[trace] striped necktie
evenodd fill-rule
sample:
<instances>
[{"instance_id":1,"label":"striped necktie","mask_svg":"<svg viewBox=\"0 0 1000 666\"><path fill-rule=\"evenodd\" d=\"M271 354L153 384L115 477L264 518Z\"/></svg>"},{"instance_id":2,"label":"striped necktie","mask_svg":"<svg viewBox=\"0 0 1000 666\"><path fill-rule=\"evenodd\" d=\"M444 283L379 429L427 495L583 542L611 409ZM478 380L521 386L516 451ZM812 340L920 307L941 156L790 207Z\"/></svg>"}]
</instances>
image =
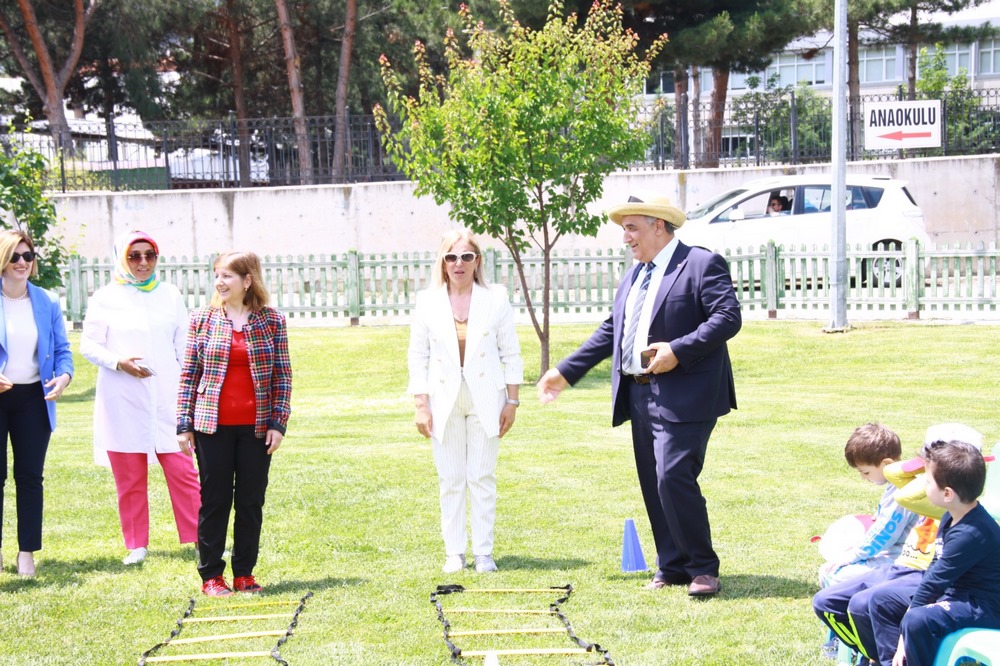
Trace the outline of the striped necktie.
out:
<instances>
[{"instance_id":1,"label":"striped necktie","mask_svg":"<svg viewBox=\"0 0 1000 666\"><path fill-rule=\"evenodd\" d=\"M632 357L639 321L655 264L650 261L646 266L646 270L639 288L626 331L622 348L622 370L627 374L637 374L641 373L641 368L633 368Z\"/></svg>"}]
</instances>

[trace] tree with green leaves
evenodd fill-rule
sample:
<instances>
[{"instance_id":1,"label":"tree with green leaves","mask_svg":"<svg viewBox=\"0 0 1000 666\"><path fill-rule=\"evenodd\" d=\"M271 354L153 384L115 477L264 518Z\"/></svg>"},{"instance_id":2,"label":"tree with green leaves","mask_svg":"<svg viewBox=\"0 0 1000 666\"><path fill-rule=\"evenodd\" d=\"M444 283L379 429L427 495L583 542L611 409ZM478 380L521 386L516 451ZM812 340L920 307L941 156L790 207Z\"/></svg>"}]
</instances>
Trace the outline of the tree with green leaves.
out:
<instances>
[{"instance_id":1,"label":"tree with green leaves","mask_svg":"<svg viewBox=\"0 0 1000 666\"><path fill-rule=\"evenodd\" d=\"M37 265L40 274L33 280L39 287L52 288L62 284L62 278L59 268L65 260L65 252L59 239L54 234L57 217L54 205L42 192L48 165L43 155L27 147L23 142L11 140L14 130L12 126L7 136L0 137L0 216L2 228L25 230L32 239L38 252Z\"/></svg>"},{"instance_id":2,"label":"tree with green leaves","mask_svg":"<svg viewBox=\"0 0 1000 666\"><path fill-rule=\"evenodd\" d=\"M941 100L946 142L945 148L960 147L964 154L993 152L997 141L994 109L982 109L974 91L970 88L967 71L961 67L954 76L949 76L943 45L939 44L931 52L925 47L918 53L918 63L921 75L916 84L918 99ZM929 155L944 155L946 149L927 151Z\"/></svg>"},{"instance_id":3,"label":"tree with green leaves","mask_svg":"<svg viewBox=\"0 0 1000 666\"><path fill-rule=\"evenodd\" d=\"M989 37L997 33L989 24L974 26L945 26L940 23L921 19L920 14L939 13L953 14L964 9L981 5L986 0L883 0L879 2L867 0L875 9L865 17L862 25L879 36L878 42L886 44L903 44L907 52L907 83L908 99L915 99L919 51L920 47L940 43L970 42Z\"/></svg>"},{"instance_id":4,"label":"tree with green leaves","mask_svg":"<svg viewBox=\"0 0 1000 666\"><path fill-rule=\"evenodd\" d=\"M17 13L7 6L9 2L0 3L0 27L23 74L41 100L44 112L57 148L68 151L72 149L71 136L64 108L65 92L70 79L74 76L83 48L86 29L101 0L91 0L85 5L84 0L73 0L69 9L60 6L50 7L34 0L17 0ZM47 12L40 14L36 9L36 3ZM61 21L52 18L57 15L62 17Z\"/></svg>"},{"instance_id":5,"label":"tree with green leaves","mask_svg":"<svg viewBox=\"0 0 1000 666\"><path fill-rule=\"evenodd\" d=\"M628 2L628 25L649 40L653 34L668 33L671 40L662 52L657 64L674 70L675 95L678 109L687 90L688 67L711 67L713 82L709 111L704 122L704 157L697 165L703 167L717 167L722 151L723 122L730 72L752 73L763 70L776 52L798 36L810 33L817 25L814 0L647 0ZM678 114L676 132L679 139L689 132L682 114Z\"/></svg>"},{"instance_id":6,"label":"tree with green leaves","mask_svg":"<svg viewBox=\"0 0 1000 666\"><path fill-rule=\"evenodd\" d=\"M504 31L487 30L466 8L462 11L470 56L464 55L456 35L449 31L445 43L447 74L435 75L420 42L413 49L420 82L416 96L406 96L388 58L381 59L389 109L376 106L375 113L387 152L417 184L417 195L431 195L438 204L450 203L452 218L475 232L498 238L513 256L528 312L540 342L542 372L549 367L549 339L551 251L561 237L572 233L595 235L604 218L585 209L601 195L605 175L643 155L649 143L645 128L636 123L649 64L664 42L657 41L643 58L637 52L637 35L622 28L622 10L613 0L596 0L581 26L575 14L565 15L561 1L552 2L545 26L535 31L517 22L506 0L499 1ZM522 254L533 246L543 254L543 281L540 305L532 300ZM389 112L397 119L401 129L392 131Z\"/></svg>"},{"instance_id":7,"label":"tree with green leaves","mask_svg":"<svg viewBox=\"0 0 1000 666\"><path fill-rule=\"evenodd\" d=\"M860 118L860 90L859 51L861 47L905 45L907 54L907 99L916 99L918 48L923 45L939 42L972 42L996 34L996 30L987 24L976 26L955 26L945 27L941 23L918 19L920 13L954 13L980 4L985 0L852 0L848 5L847 29L848 98L851 118ZM858 159L863 143L863 123L855 122L851 124L852 137L848 144L855 150L848 158ZM823 0L825 7L821 26L832 31L834 0Z\"/></svg>"}]
</instances>

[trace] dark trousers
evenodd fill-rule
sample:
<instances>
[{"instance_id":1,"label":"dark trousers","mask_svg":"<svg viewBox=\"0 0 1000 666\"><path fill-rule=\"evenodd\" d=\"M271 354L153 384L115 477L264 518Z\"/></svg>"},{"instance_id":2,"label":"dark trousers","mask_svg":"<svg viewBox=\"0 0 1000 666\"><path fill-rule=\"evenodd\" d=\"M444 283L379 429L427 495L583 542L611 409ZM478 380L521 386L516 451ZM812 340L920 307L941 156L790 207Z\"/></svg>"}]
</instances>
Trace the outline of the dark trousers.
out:
<instances>
[{"instance_id":1,"label":"dark trousers","mask_svg":"<svg viewBox=\"0 0 1000 666\"><path fill-rule=\"evenodd\" d=\"M9 438L13 455L13 474L16 490L16 507L19 550L29 552L40 551L42 544L43 486L43 469L51 432L50 424L41 381L32 384L14 385L10 390L0 393L0 435L4 444L0 449L0 531L2 527L3 490L7 477L7 448L6 443Z\"/></svg>"},{"instance_id":2,"label":"dark trousers","mask_svg":"<svg viewBox=\"0 0 1000 666\"><path fill-rule=\"evenodd\" d=\"M903 617L902 626L907 666L932 666L935 662L937 652L945 637L952 632L967 628L1000 629L1000 617L986 608L974 602L944 597L937 603L912 609Z\"/></svg>"},{"instance_id":3,"label":"dark trousers","mask_svg":"<svg viewBox=\"0 0 1000 666\"><path fill-rule=\"evenodd\" d=\"M697 480L703 467L709 439L717 420L683 423L668 422L656 401L652 390L653 386L631 383L629 387L630 413L634 452L639 483L652 530L657 553L658 577L673 583L685 583L699 575L719 576L719 559L713 548L706 502Z\"/></svg>"},{"instance_id":4,"label":"dark trousers","mask_svg":"<svg viewBox=\"0 0 1000 666\"><path fill-rule=\"evenodd\" d=\"M910 599L920 583L924 571L903 566L893 565L871 571L856 578L832 585L818 592L813 599L814 612L838 637L846 645L855 649L875 663L890 666L897 648L900 632L900 622L909 604Z\"/></svg>"},{"instance_id":5,"label":"dark trousers","mask_svg":"<svg viewBox=\"0 0 1000 666\"><path fill-rule=\"evenodd\" d=\"M198 539L200 555L199 572L203 581L222 575L225 570L224 552L231 509L235 509L233 527L232 574L236 577L252 575L258 555L264 503L271 457L267 453L264 439L255 437L253 425L243 426L219 426L215 434L195 432L196 448L201 486L201 505L198 522Z\"/></svg>"}]
</instances>

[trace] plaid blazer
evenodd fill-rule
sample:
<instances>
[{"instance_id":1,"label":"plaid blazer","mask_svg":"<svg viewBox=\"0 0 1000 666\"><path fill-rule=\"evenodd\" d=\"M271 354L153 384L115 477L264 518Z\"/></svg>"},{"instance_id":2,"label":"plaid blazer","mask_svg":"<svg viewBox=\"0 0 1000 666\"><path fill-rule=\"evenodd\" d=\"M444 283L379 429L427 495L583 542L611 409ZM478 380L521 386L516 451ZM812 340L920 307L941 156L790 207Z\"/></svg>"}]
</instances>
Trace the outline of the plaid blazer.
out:
<instances>
[{"instance_id":1,"label":"plaid blazer","mask_svg":"<svg viewBox=\"0 0 1000 666\"><path fill-rule=\"evenodd\" d=\"M182 365L178 390L177 433L196 431L212 434L217 430L219 396L228 366L232 335L232 325L221 309L208 306L196 310L191 314L184 361ZM251 313L244 331L256 401L255 436L262 439L269 428L285 433L290 410L291 382L292 377L285 319L276 309L266 307Z\"/></svg>"}]
</instances>

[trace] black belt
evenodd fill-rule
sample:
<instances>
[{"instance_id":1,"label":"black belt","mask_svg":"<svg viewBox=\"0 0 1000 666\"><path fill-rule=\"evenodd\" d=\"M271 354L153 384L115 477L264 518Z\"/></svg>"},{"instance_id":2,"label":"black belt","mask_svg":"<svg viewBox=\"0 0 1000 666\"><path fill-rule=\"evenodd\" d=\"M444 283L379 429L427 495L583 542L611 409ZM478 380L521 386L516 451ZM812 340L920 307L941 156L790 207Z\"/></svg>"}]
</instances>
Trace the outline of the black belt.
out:
<instances>
[{"instance_id":1,"label":"black belt","mask_svg":"<svg viewBox=\"0 0 1000 666\"><path fill-rule=\"evenodd\" d=\"M627 378L633 381L638 384L643 385L648 385L651 380L650 376L647 374L636 374L638 375L624 374L623 372L623 377Z\"/></svg>"}]
</instances>

